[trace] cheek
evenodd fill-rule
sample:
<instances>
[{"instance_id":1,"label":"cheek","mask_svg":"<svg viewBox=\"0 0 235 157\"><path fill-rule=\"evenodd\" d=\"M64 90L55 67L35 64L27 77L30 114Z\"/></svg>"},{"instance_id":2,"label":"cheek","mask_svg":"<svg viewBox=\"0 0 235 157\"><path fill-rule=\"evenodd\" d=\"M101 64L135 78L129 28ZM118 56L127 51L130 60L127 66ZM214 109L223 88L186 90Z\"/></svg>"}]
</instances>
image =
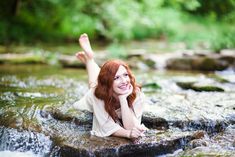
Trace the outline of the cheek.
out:
<instances>
[{"instance_id":1,"label":"cheek","mask_svg":"<svg viewBox=\"0 0 235 157\"><path fill-rule=\"evenodd\" d=\"M112 86L114 90L116 89L118 84L117 81L114 81L113 84L113 86Z\"/></svg>"}]
</instances>

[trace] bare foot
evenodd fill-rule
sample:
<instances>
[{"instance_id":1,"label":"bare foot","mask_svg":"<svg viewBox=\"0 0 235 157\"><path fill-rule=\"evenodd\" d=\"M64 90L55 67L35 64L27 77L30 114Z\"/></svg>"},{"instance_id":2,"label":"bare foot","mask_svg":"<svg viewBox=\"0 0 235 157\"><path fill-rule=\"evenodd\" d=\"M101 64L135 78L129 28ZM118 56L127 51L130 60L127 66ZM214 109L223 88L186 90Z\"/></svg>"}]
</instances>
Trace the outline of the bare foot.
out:
<instances>
[{"instance_id":1,"label":"bare foot","mask_svg":"<svg viewBox=\"0 0 235 157\"><path fill-rule=\"evenodd\" d=\"M75 54L78 59L83 63L85 64L87 61L85 54L83 51L79 51L81 52L78 52Z\"/></svg>"},{"instance_id":2,"label":"bare foot","mask_svg":"<svg viewBox=\"0 0 235 157\"><path fill-rule=\"evenodd\" d=\"M93 59L93 53L90 43L88 36L85 32L84 34L81 35L79 39L79 41L80 45L85 53L84 55L88 56L87 57L87 59Z\"/></svg>"}]
</instances>

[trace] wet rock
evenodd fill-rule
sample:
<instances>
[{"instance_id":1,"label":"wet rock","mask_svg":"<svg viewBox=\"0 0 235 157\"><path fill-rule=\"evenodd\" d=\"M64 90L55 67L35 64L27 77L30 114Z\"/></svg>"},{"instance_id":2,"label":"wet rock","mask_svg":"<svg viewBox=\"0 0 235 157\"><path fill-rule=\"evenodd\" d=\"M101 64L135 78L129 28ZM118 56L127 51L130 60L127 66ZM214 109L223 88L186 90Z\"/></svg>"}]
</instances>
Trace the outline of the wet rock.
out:
<instances>
[{"instance_id":1,"label":"wet rock","mask_svg":"<svg viewBox=\"0 0 235 157\"><path fill-rule=\"evenodd\" d=\"M192 70L192 65L193 59L189 58L170 58L172 59L168 59L166 62L166 67L167 69L180 70Z\"/></svg>"},{"instance_id":2,"label":"wet rock","mask_svg":"<svg viewBox=\"0 0 235 157\"><path fill-rule=\"evenodd\" d=\"M189 142L188 147L193 148L199 147L202 146L208 146L209 144L209 143L205 137L208 136L206 132L201 130L200 131L196 131L193 135L194 140L193 138L193 140Z\"/></svg>"},{"instance_id":3,"label":"wet rock","mask_svg":"<svg viewBox=\"0 0 235 157\"><path fill-rule=\"evenodd\" d=\"M222 49L220 52L221 55L234 56L235 56L235 49Z\"/></svg>"},{"instance_id":4,"label":"wet rock","mask_svg":"<svg viewBox=\"0 0 235 157\"><path fill-rule=\"evenodd\" d=\"M41 117L43 118L47 118L45 119L49 118L50 113L46 111L42 110L39 111Z\"/></svg>"},{"instance_id":5,"label":"wet rock","mask_svg":"<svg viewBox=\"0 0 235 157\"><path fill-rule=\"evenodd\" d=\"M52 117L56 119L56 120L73 122L78 125L90 125L91 127L92 123L93 115L91 112L87 111L81 111L73 109L68 111L69 112L64 113L61 111L57 109L52 109L54 110L49 111Z\"/></svg>"},{"instance_id":6,"label":"wet rock","mask_svg":"<svg viewBox=\"0 0 235 157\"><path fill-rule=\"evenodd\" d=\"M141 86L144 88L150 88L157 89L161 89L161 86L156 83L146 83Z\"/></svg>"},{"instance_id":7,"label":"wet rock","mask_svg":"<svg viewBox=\"0 0 235 157\"><path fill-rule=\"evenodd\" d=\"M151 58L153 57L147 57L149 56L145 57L147 56L143 53L132 53L134 54L129 54L126 59L126 61L131 68L139 69L143 70L156 69L156 61Z\"/></svg>"},{"instance_id":8,"label":"wet rock","mask_svg":"<svg viewBox=\"0 0 235 157\"><path fill-rule=\"evenodd\" d=\"M130 68L134 69L149 70L149 67L144 63L142 58L136 57L133 57L129 58L127 61L126 59L127 64L131 67Z\"/></svg>"},{"instance_id":9,"label":"wet rock","mask_svg":"<svg viewBox=\"0 0 235 157\"><path fill-rule=\"evenodd\" d=\"M138 49L136 50L132 50L132 52L129 52L126 57L128 59L132 58L136 58L140 59L143 58L143 57L146 53L144 49Z\"/></svg>"},{"instance_id":10,"label":"wet rock","mask_svg":"<svg viewBox=\"0 0 235 157\"><path fill-rule=\"evenodd\" d=\"M223 49L225 50L221 50L220 54L220 58L218 59L228 62L233 68L234 70L235 66L235 50L233 49Z\"/></svg>"},{"instance_id":11,"label":"wet rock","mask_svg":"<svg viewBox=\"0 0 235 157\"><path fill-rule=\"evenodd\" d=\"M156 129L162 130L164 129L168 129L169 127L169 125L167 121L163 118L159 117L155 115L150 112L145 112L142 117L142 121L146 127Z\"/></svg>"},{"instance_id":12,"label":"wet rock","mask_svg":"<svg viewBox=\"0 0 235 157\"><path fill-rule=\"evenodd\" d=\"M9 112L5 112L5 113L0 115L0 125L3 126L11 128L20 129L29 130L37 132L41 132L41 127L39 123L38 123L36 119L30 118L26 116L22 116L17 114L17 113L10 111Z\"/></svg>"},{"instance_id":13,"label":"wet rock","mask_svg":"<svg viewBox=\"0 0 235 157\"><path fill-rule=\"evenodd\" d=\"M228 120L230 124L234 125L235 123L235 114L230 114L226 115L226 117L227 121ZM234 106L232 109L235 110Z\"/></svg>"},{"instance_id":14,"label":"wet rock","mask_svg":"<svg viewBox=\"0 0 235 157\"><path fill-rule=\"evenodd\" d=\"M229 64L226 62L213 57L198 57L200 58L196 58L193 60L192 69L193 70L210 71L211 71L220 70L218 71L224 70L229 67Z\"/></svg>"},{"instance_id":15,"label":"wet rock","mask_svg":"<svg viewBox=\"0 0 235 157\"><path fill-rule=\"evenodd\" d=\"M200 91L215 92L224 92L224 89L223 88L211 85L206 85L194 84L191 89L192 89L196 91Z\"/></svg>"},{"instance_id":16,"label":"wet rock","mask_svg":"<svg viewBox=\"0 0 235 157\"><path fill-rule=\"evenodd\" d=\"M146 64L146 65L152 69L156 69L156 62L150 58L147 58L142 61Z\"/></svg>"},{"instance_id":17,"label":"wet rock","mask_svg":"<svg viewBox=\"0 0 235 157\"><path fill-rule=\"evenodd\" d=\"M214 134L222 131L230 124L234 124L234 111L233 109L235 97L234 93L231 93L228 97L227 93L221 92L203 92L185 91L181 92L184 93L188 93L183 95L169 93L169 94L163 93L165 94L158 93L154 95L154 99L158 101L154 104L147 104L145 108L145 112L150 112L153 118L149 118L154 120L154 117L159 117L164 119L168 124L169 126L173 126L185 130L203 130L210 134ZM219 105L222 107L215 107L215 105ZM145 113L143 117L144 120Z\"/></svg>"},{"instance_id":18,"label":"wet rock","mask_svg":"<svg viewBox=\"0 0 235 157\"><path fill-rule=\"evenodd\" d=\"M217 81L221 83L227 83L231 82L227 79L219 75L209 75Z\"/></svg>"},{"instance_id":19,"label":"wet rock","mask_svg":"<svg viewBox=\"0 0 235 157\"><path fill-rule=\"evenodd\" d=\"M144 93L155 93L156 91L161 89L161 86L158 84L154 82L152 83L145 83L141 85L143 86L141 86Z\"/></svg>"},{"instance_id":20,"label":"wet rock","mask_svg":"<svg viewBox=\"0 0 235 157\"><path fill-rule=\"evenodd\" d=\"M131 141L121 138L114 137L102 138L87 135L85 140L81 139L80 141L65 141L61 143L62 147L61 148L61 157L85 156L83 157L90 156L112 156L117 157L132 156L140 157L147 156L151 157L168 153L171 153L180 148L183 148L192 138L192 132L173 132L169 131L165 132L162 132L151 130L150 133L146 133L146 136L135 140Z\"/></svg>"},{"instance_id":21,"label":"wet rock","mask_svg":"<svg viewBox=\"0 0 235 157\"><path fill-rule=\"evenodd\" d=\"M207 132L209 134L214 134L223 131L228 125L227 121L214 121L206 119L199 119L201 120L196 120L180 121L173 121L169 122L172 126L180 128L184 130L203 130Z\"/></svg>"},{"instance_id":22,"label":"wet rock","mask_svg":"<svg viewBox=\"0 0 235 157\"><path fill-rule=\"evenodd\" d=\"M38 63L40 64L45 63L45 59L41 56L30 53L26 54L0 54L0 63L5 64L3 63L18 64L31 64Z\"/></svg>"},{"instance_id":23,"label":"wet rock","mask_svg":"<svg viewBox=\"0 0 235 157\"><path fill-rule=\"evenodd\" d=\"M220 87L214 85L206 84L199 83L193 82L176 82L177 85L184 89L190 89L201 92L201 91L214 92L214 91L219 92L224 92L224 89Z\"/></svg>"},{"instance_id":24,"label":"wet rock","mask_svg":"<svg viewBox=\"0 0 235 157\"><path fill-rule=\"evenodd\" d=\"M171 58L167 60L166 67L167 69L180 70L192 70L207 71L224 70L230 66L232 64L229 62L227 62L227 60L219 58L220 56L213 54L205 54L203 55L198 55L179 57Z\"/></svg>"},{"instance_id":25,"label":"wet rock","mask_svg":"<svg viewBox=\"0 0 235 157\"><path fill-rule=\"evenodd\" d=\"M77 60L75 56L61 55L58 60L60 64L64 67L72 67L85 69L85 64L84 64Z\"/></svg>"},{"instance_id":26,"label":"wet rock","mask_svg":"<svg viewBox=\"0 0 235 157\"><path fill-rule=\"evenodd\" d=\"M207 132L203 131L199 130L201 131L196 131L193 135L194 138L197 139L201 139L201 138L205 137L206 133Z\"/></svg>"},{"instance_id":27,"label":"wet rock","mask_svg":"<svg viewBox=\"0 0 235 157\"><path fill-rule=\"evenodd\" d=\"M220 147L221 146L222 148L229 149L233 149L235 150L234 146L235 140L235 125L229 125L224 131L217 134L211 138L211 143L213 144L218 143Z\"/></svg>"},{"instance_id":28,"label":"wet rock","mask_svg":"<svg viewBox=\"0 0 235 157\"><path fill-rule=\"evenodd\" d=\"M203 146L208 146L209 144L209 142L203 139L197 139L190 141L189 146L189 148L192 148L190 149Z\"/></svg>"},{"instance_id":29,"label":"wet rock","mask_svg":"<svg viewBox=\"0 0 235 157\"><path fill-rule=\"evenodd\" d=\"M184 89L192 89L192 87L195 82L176 82L177 85Z\"/></svg>"}]
</instances>

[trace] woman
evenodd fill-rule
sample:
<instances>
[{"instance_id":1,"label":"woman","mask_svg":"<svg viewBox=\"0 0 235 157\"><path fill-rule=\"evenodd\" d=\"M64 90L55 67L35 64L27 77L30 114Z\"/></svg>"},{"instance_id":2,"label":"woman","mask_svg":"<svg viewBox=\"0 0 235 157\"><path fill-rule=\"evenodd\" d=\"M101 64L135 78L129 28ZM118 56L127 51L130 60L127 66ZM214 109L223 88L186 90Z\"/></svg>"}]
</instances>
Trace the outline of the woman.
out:
<instances>
[{"instance_id":1,"label":"woman","mask_svg":"<svg viewBox=\"0 0 235 157\"><path fill-rule=\"evenodd\" d=\"M80 46L82 47L83 51L76 54L77 58L83 62L86 66L88 74L89 87L90 89L82 99L74 104L74 107L81 110L87 110L93 112L93 122L91 134L102 137L109 136L111 135L116 136L130 138L137 138L143 135L143 132L148 129L141 123L141 118L143 111L144 98L144 94L140 90L139 86L136 85L135 79L130 70L128 66L123 62L119 60L112 60L108 61L100 68L96 63L93 56L94 54L91 48L89 40L87 34L82 34L79 39Z\"/></svg>"}]
</instances>

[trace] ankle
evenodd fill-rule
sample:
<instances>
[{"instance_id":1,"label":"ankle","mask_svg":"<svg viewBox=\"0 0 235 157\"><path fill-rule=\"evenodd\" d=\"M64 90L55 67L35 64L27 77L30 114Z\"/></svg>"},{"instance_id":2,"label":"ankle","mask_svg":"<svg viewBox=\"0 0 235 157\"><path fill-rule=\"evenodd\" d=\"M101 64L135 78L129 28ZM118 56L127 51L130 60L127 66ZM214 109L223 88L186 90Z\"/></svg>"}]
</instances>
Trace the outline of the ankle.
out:
<instances>
[{"instance_id":1,"label":"ankle","mask_svg":"<svg viewBox=\"0 0 235 157\"><path fill-rule=\"evenodd\" d=\"M93 58L89 59L89 57L86 61L86 64L94 63L95 62Z\"/></svg>"}]
</instances>

